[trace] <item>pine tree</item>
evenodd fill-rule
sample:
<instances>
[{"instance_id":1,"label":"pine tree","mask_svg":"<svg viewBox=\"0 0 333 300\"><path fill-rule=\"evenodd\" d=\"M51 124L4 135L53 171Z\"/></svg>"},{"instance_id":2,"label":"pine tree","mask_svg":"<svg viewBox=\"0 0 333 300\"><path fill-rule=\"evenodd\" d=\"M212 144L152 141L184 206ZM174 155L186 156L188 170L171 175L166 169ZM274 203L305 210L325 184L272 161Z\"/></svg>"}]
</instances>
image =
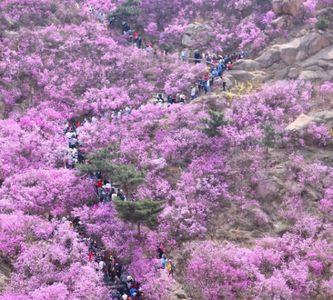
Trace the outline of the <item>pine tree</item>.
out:
<instances>
[{"instance_id":1,"label":"pine tree","mask_svg":"<svg viewBox=\"0 0 333 300\"><path fill-rule=\"evenodd\" d=\"M141 224L145 225L152 229L157 225L157 218L158 214L162 211L163 207L161 202L146 200L132 202L130 201L120 201L115 201L116 208L119 214L120 218L126 221L137 225L138 233L138 237L142 236L141 235Z\"/></svg>"},{"instance_id":2,"label":"pine tree","mask_svg":"<svg viewBox=\"0 0 333 300\"><path fill-rule=\"evenodd\" d=\"M136 187L144 181L144 173L136 170L135 166L131 164L127 164L119 163L119 152L117 147L108 147L103 149L88 156L89 164L82 164L77 167L84 173L90 173L100 171L103 177L111 180L113 184L118 185L123 189L125 193L128 197L131 195L132 191L136 189Z\"/></svg>"},{"instance_id":3,"label":"pine tree","mask_svg":"<svg viewBox=\"0 0 333 300\"><path fill-rule=\"evenodd\" d=\"M219 128L228 124L224 117L224 114L221 112L213 110L209 110L209 118L204 119L203 121L205 124L205 128L203 128L203 132L209 136L210 137L214 137L219 135Z\"/></svg>"}]
</instances>

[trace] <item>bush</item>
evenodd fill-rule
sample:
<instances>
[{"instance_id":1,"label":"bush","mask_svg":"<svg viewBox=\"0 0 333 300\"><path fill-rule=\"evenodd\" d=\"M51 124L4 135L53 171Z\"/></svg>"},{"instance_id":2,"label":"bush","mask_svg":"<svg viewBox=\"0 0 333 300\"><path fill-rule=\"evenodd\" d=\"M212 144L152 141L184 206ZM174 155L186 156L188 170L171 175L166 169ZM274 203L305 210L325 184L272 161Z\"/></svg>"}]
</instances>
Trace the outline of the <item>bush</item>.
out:
<instances>
[{"instance_id":1,"label":"bush","mask_svg":"<svg viewBox=\"0 0 333 300\"><path fill-rule=\"evenodd\" d=\"M318 20L316 24L316 28L319 30L325 30L327 29L329 25L327 20L323 19L319 19L321 20Z\"/></svg>"}]
</instances>

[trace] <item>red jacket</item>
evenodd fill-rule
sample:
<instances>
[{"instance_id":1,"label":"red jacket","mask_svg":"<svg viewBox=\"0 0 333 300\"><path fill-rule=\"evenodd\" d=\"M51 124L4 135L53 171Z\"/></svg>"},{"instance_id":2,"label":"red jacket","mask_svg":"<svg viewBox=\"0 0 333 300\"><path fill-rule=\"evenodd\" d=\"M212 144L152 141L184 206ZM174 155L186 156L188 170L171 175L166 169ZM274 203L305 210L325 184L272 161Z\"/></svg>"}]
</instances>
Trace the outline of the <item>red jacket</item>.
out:
<instances>
[{"instance_id":1,"label":"red jacket","mask_svg":"<svg viewBox=\"0 0 333 300\"><path fill-rule=\"evenodd\" d=\"M100 178L96 183L97 188L101 188L103 186L103 182Z\"/></svg>"}]
</instances>

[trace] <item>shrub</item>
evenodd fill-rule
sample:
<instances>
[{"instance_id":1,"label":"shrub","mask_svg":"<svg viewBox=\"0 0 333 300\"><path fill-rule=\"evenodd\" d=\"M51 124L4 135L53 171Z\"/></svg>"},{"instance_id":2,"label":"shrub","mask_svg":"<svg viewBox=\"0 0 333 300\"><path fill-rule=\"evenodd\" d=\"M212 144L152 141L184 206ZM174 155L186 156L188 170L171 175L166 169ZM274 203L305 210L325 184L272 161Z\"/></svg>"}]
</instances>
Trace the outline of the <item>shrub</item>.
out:
<instances>
[{"instance_id":1,"label":"shrub","mask_svg":"<svg viewBox=\"0 0 333 300\"><path fill-rule=\"evenodd\" d=\"M329 25L328 21L324 19L319 19L321 20L318 20L316 24L316 28L319 30L325 30L327 29Z\"/></svg>"}]
</instances>

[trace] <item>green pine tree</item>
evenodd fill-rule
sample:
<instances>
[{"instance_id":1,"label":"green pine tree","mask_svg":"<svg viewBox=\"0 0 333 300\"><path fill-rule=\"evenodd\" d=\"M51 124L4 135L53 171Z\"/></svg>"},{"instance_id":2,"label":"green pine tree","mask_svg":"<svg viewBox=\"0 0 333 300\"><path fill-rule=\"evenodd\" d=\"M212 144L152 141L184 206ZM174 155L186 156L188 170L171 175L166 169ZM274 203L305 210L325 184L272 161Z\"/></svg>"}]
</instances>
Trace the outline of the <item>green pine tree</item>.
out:
<instances>
[{"instance_id":1,"label":"green pine tree","mask_svg":"<svg viewBox=\"0 0 333 300\"><path fill-rule=\"evenodd\" d=\"M112 184L119 185L123 189L127 197L130 197L132 192L144 181L144 173L136 170L135 166L131 164L125 164L119 163L119 152L117 147L108 147L96 152L88 155L89 164L82 164L77 167L82 171L80 172L88 173L100 171L103 177L112 180Z\"/></svg>"},{"instance_id":2,"label":"green pine tree","mask_svg":"<svg viewBox=\"0 0 333 300\"><path fill-rule=\"evenodd\" d=\"M219 128L228 124L227 120L225 120L223 112L221 112L213 110L209 110L209 118L203 119L205 126L202 131L210 137L214 137L219 135Z\"/></svg>"},{"instance_id":3,"label":"green pine tree","mask_svg":"<svg viewBox=\"0 0 333 300\"><path fill-rule=\"evenodd\" d=\"M158 214L162 211L163 207L162 206L162 202L147 200L137 201L133 202L129 201L122 201L118 200L114 201L118 212L121 219L123 220L137 225L138 237L142 236L141 235L141 225L143 224L147 226L152 230L157 224L157 218Z\"/></svg>"}]
</instances>

